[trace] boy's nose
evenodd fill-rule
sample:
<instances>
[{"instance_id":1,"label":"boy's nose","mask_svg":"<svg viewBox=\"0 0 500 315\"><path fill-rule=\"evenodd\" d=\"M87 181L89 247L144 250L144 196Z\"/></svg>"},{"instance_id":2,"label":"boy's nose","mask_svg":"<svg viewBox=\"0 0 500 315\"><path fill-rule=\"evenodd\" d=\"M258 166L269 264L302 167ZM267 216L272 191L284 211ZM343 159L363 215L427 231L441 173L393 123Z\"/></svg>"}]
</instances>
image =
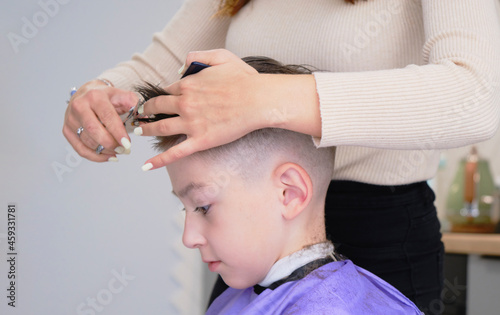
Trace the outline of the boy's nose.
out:
<instances>
[{"instance_id":1,"label":"boy's nose","mask_svg":"<svg viewBox=\"0 0 500 315\"><path fill-rule=\"evenodd\" d=\"M182 240L184 245L189 248L198 248L206 244L206 240L201 232L201 225L196 222L196 218L191 217L191 215L186 213L185 223Z\"/></svg>"}]
</instances>

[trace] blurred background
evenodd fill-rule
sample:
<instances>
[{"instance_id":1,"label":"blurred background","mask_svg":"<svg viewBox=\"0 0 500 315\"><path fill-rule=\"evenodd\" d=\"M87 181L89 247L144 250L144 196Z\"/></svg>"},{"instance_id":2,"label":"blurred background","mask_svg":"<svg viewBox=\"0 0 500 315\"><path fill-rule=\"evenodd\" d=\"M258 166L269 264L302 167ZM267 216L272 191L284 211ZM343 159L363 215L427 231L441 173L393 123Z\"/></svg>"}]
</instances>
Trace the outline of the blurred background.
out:
<instances>
[{"instance_id":1,"label":"blurred background","mask_svg":"<svg viewBox=\"0 0 500 315\"><path fill-rule=\"evenodd\" d=\"M27 0L23 1L2 1L0 13L1 36L0 43L0 102L5 124L1 132L0 247L0 314L203 314L207 291L202 288L204 270L197 251L186 249L181 242L183 223L182 208L172 193L166 170L145 173L140 168L153 154L149 140L132 135L132 155L119 157L119 163L96 164L79 158L62 135L63 118L71 87L79 86L148 46L154 32L161 30L182 4L182 0L156 1L110 0L106 1L48 0ZM8 306L9 263L7 235L8 207L11 203L16 205L16 308Z\"/></svg>"},{"instance_id":2,"label":"blurred background","mask_svg":"<svg viewBox=\"0 0 500 315\"><path fill-rule=\"evenodd\" d=\"M2 2L0 13L1 38L0 43L0 102L6 127L0 133L1 160L0 219L0 289L0 314L87 314L203 314L213 279L200 260L198 252L184 248L181 239L183 225L182 206L171 193L170 183L164 170L143 173L140 168L153 153L148 139L132 136L132 155L119 157L120 163L97 164L79 158L62 135L62 123L70 88L82 84L107 69L141 51L149 44L154 32L160 31L181 5L183 0L157 1L25 0ZM446 261L447 278L442 300L430 306L432 312L442 311L448 314L499 314L500 304L500 254L467 248L455 248L449 243ZM449 216L455 213L446 205L452 183L471 147L443 151L440 170L431 183L437 194L436 202L444 233L451 229ZM477 146L479 156L488 162L492 179L496 180L495 197L497 202L500 177L500 133L495 138ZM10 262L15 251L16 308L9 306ZM9 209L15 209L16 238L15 249L10 251L8 240ZM491 234L488 240L500 250L500 234ZM491 207L492 221L498 220L498 208ZM419 167L417 155L413 167Z\"/></svg>"}]
</instances>

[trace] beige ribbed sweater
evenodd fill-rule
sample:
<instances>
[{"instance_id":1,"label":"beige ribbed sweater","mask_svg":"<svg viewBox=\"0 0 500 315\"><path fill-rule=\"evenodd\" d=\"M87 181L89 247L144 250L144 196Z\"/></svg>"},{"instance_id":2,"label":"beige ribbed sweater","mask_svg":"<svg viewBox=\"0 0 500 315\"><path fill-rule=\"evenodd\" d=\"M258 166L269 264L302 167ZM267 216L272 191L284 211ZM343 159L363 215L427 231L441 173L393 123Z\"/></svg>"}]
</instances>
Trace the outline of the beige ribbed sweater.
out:
<instances>
[{"instance_id":1,"label":"beige ribbed sweater","mask_svg":"<svg viewBox=\"0 0 500 315\"><path fill-rule=\"evenodd\" d=\"M224 47L242 57L252 55L265 55L285 63L308 64L326 72L315 72L322 121L322 139L315 139L320 146L338 146L334 178L386 185L405 184L432 178L437 170L440 150L469 144L485 140L494 134L499 123L500 93L500 27L496 0L370 0L352 5L342 0L253 0L233 18L213 18L219 0L188 0L163 31L154 35L153 43L141 54L135 54L131 60L103 73L100 77L108 79L118 87L128 89L140 80L169 83L179 79L177 72L189 51Z\"/></svg>"}]
</instances>

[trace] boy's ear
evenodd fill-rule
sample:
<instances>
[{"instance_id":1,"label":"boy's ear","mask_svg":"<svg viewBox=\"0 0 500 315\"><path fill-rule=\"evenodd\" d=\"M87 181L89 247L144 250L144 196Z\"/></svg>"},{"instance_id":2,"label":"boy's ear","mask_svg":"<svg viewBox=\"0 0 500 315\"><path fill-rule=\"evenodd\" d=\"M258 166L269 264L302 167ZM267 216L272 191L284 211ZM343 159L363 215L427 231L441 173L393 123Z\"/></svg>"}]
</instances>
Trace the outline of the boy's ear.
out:
<instances>
[{"instance_id":1,"label":"boy's ear","mask_svg":"<svg viewBox=\"0 0 500 315\"><path fill-rule=\"evenodd\" d=\"M312 196L312 188L313 188L311 179L308 173L300 166L294 163L286 163L277 167L275 171L275 179L279 189L280 198L280 202L283 206L282 215L285 219L290 220L294 219L297 216L307 207L311 200Z\"/></svg>"}]
</instances>

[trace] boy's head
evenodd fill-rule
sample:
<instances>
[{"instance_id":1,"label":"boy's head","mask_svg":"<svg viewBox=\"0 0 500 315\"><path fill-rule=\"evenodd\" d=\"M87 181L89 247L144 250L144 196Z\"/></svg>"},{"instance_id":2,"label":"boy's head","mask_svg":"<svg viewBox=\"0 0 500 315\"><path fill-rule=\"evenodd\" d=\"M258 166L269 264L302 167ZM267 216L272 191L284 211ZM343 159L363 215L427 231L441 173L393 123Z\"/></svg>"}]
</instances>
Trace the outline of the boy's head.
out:
<instances>
[{"instance_id":1,"label":"boy's head","mask_svg":"<svg viewBox=\"0 0 500 315\"><path fill-rule=\"evenodd\" d=\"M194 154L179 160L167 166L174 193L185 205L186 215L183 243L190 248L198 248L204 261L211 271L218 272L229 286L236 288L250 287L262 281L274 263L278 260L302 248L325 240L324 213L324 200L333 170L334 150L330 148L316 149L310 136L286 130L269 128L255 131L231 143ZM308 70L302 67L284 66L269 58L253 57L243 59L261 73L292 74L308 74ZM156 147L161 150L165 150L186 138L182 135L171 137L158 137ZM167 94L162 90L149 87L148 97Z\"/></svg>"}]
</instances>

